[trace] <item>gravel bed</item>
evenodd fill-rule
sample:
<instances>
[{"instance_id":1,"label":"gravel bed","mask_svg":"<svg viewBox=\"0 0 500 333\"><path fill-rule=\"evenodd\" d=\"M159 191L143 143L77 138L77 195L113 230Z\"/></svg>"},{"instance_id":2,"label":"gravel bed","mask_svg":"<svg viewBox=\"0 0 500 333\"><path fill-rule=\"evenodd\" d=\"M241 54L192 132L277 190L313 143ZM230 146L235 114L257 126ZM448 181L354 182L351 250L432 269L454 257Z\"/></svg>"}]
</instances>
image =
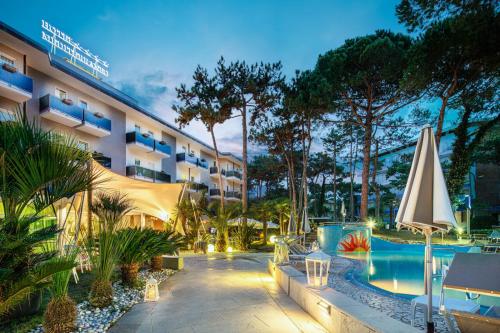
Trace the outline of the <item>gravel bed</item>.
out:
<instances>
[{"instance_id":1,"label":"gravel bed","mask_svg":"<svg viewBox=\"0 0 500 333\"><path fill-rule=\"evenodd\" d=\"M114 295L113 300L113 304L105 308L97 308L93 307L86 301L82 302L77 305L78 316L77 317L77 332L99 333L106 332L113 324L135 304L143 302L144 294L144 289L135 289L122 286L121 282L114 282L113 287ZM170 276L174 274L175 270L165 269L157 272L142 271L138 273L141 281L141 285L145 285L145 282L151 275L160 283L166 280ZM32 333L40 333L44 332L43 327L40 325L29 332Z\"/></svg>"}]
</instances>

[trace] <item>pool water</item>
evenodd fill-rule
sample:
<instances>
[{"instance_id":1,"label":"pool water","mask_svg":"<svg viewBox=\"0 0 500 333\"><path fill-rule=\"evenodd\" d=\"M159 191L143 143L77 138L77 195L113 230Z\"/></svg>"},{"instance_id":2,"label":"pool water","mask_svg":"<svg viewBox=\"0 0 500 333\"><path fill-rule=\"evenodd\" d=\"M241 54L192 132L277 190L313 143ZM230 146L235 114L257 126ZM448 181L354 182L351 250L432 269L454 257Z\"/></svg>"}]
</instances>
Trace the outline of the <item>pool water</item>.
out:
<instances>
[{"instance_id":1,"label":"pool water","mask_svg":"<svg viewBox=\"0 0 500 333\"><path fill-rule=\"evenodd\" d=\"M365 262L364 269L356 278L360 281L392 293L394 293L406 298L411 298L417 295L421 295L425 294L424 287L424 252L392 251L372 251L371 253L365 254L341 254L341 255L363 261ZM447 251L437 252L433 256L433 295L439 295L440 293L442 280L441 275L443 265L450 265L455 253ZM478 301L482 306L500 305L500 299L495 297L481 296ZM451 290L445 290L445 297L461 299L465 299L465 293Z\"/></svg>"}]
</instances>

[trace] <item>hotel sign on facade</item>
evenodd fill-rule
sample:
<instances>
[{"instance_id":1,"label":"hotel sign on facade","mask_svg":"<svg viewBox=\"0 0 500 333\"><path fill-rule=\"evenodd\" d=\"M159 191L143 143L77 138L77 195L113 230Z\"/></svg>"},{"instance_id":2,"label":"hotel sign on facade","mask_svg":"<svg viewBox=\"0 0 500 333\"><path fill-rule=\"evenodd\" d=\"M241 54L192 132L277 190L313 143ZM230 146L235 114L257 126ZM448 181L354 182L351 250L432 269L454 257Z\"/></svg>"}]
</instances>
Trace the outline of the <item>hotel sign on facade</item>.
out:
<instances>
[{"instance_id":1,"label":"hotel sign on facade","mask_svg":"<svg viewBox=\"0 0 500 333\"><path fill-rule=\"evenodd\" d=\"M51 46L51 52L55 54L57 49L58 49L70 56L69 62L89 72L93 75L97 77L101 75L106 77L110 76L108 70L109 66L107 62L101 59L87 49L83 48L80 44L76 42L69 36L53 26L43 19L41 24L42 28L42 39L48 42Z\"/></svg>"}]
</instances>

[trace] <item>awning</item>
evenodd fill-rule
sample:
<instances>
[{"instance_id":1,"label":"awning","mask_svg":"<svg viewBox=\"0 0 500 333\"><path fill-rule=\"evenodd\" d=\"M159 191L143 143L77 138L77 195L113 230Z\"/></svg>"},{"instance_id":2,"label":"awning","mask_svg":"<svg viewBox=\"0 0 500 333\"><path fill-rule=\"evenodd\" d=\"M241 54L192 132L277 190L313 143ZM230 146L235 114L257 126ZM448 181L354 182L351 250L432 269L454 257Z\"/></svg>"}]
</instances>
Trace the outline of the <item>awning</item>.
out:
<instances>
[{"instance_id":1,"label":"awning","mask_svg":"<svg viewBox=\"0 0 500 333\"><path fill-rule=\"evenodd\" d=\"M500 255L496 254L462 253L456 253L446 276L443 282L443 288L492 296L500 297Z\"/></svg>"},{"instance_id":2,"label":"awning","mask_svg":"<svg viewBox=\"0 0 500 333\"><path fill-rule=\"evenodd\" d=\"M113 172L105 168L98 163L94 161L93 166L99 174L97 181L99 184L95 191L107 191L111 192L118 191L128 197L132 202L135 210L158 218L165 221L171 218L181 194L184 184L170 184L156 183L138 180L133 179Z\"/></svg>"}]
</instances>

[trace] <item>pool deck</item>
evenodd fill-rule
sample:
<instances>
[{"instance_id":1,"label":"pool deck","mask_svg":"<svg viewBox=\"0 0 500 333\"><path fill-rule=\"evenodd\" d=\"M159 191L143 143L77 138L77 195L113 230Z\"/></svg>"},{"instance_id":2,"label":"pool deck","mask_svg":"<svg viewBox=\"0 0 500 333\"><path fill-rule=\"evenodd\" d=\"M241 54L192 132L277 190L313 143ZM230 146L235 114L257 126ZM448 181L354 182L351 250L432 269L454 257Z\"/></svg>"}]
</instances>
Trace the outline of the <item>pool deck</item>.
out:
<instances>
[{"instance_id":1,"label":"pool deck","mask_svg":"<svg viewBox=\"0 0 500 333\"><path fill-rule=\"evenodd\" d=\"M185 268L173 276L160 287L160 300L156 302L137 304L116 323L109 331L119 333L144 332L192 333L211 332L223 333L228 332L300 332L323 333L327 331L283 292L267 272L267 264L270 254L254 253L256 254L218 254L206 256L189 256L185 258Z\"/></svg>"}]
</instances>

